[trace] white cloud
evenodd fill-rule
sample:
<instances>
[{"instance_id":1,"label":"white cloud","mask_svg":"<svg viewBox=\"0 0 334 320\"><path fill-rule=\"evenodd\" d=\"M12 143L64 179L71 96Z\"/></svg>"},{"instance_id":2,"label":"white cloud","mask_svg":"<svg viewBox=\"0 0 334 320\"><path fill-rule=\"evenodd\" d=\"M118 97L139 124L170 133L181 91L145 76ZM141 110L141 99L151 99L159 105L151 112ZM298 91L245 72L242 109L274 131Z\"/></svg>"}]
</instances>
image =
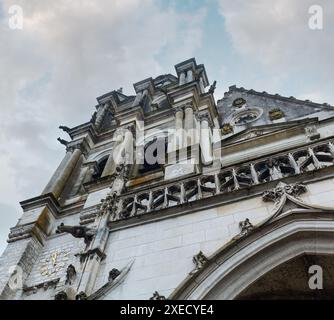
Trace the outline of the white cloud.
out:
<instances>
[{"instance_id":1,"label":"white cloud","mask_svg":"<svg viewBox=\"0 0 334 320\"><path fill-rule=\"evenodd\" d=\"M199 10L192 15L178 12L173 7L162 10L154 0L86 0L80 1L48 0L4 0L2 4L4 16L0 22L0 42L1 46L0 67L2 74L0 81L0 108L2 125L0 131L1 198L0 205L15 207L18 217L22 214L17 202L40 193L63 156L65 150L55 141L59 133L58 124L73 126L89 120L94 109L95 97L123 86L125 93L134 94L132 84L147 77L166 73L167 66L161 66L157 57L163 50L169 50L169 58L175 58L174 63L194 55L197 48L201 46L202 32L205 10ZM8 26L8 8L15 3L23 8L24 20L23 30L10 30ZM8 228L13 225L8 223L7 212L1 212L3 225ZM5 245L1 242L0 249ZM167 68L172 71L170 64Z\"/></svg>"},{"instance_id":2,"label":"white cloud","mask_svg":"<svg viewBox=\"0 0 334 320\"><path fill-rule=\"evenodd\" d=\"M334 13L334 2L321 0L315 2L323 7L324 19L324 30L311 30L308 25L310 15L308 11L310 6L314 4L314 0L283 0L279 1L269 0L255 0L251 1L239 0L233 1L219 0L220 12L224 17L226 29L237 52L249 64L248 75L252 72L256 73L259 66L265 70L267 77L259 79L258 86L268 87L268 82L274 82L276 87L280 85L285 86L292 85L299 81L299 86L304 88L300 90L300 95L308 97L308 92L312 92L312 96L322 97L321 102L326 101L334 103L334 96L331 83L334 79L334 66L332 59L334 52L333 34L334 28L334 22L332 18Z\"/></svg>"}]
</instances>

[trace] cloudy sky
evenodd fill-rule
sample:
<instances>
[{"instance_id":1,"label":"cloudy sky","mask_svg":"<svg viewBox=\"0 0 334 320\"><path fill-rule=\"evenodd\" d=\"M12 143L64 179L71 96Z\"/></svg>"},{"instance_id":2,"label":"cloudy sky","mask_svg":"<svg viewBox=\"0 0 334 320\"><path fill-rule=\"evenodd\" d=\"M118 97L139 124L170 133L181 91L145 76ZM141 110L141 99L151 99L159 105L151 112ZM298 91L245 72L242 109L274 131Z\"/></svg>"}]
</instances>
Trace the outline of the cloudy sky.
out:
<instances>
[{"instance_id":1,"label":"cloudy sky","mask_svg":"<svg viewBox=\"0 0 334 320\"><path fill-rule=\"evenodd\" d=\"M216 100L220 98L230 85L235 84L247 88L322 102L334 103L333 83L334 77L333 63L334 49L334 1L328 0L203 0L56 0L0 0L0 117L0 173L0 252L4 249L9 228L14 225L22 213L18 201L39 195L64 155L64 148L55 140L62 134L57 127L61 124L71 127L89 120L99 95L122 87L125 94L134 94L132 84L150 76L174 72L174 64L194 56L198 63L205 63L210 81L217 80ZM323 30L311 30L308 23L310 18L309 7L315 3L323 7ZM20 5L23 11L23 28L14 30L9 27L11 5Z\"/></svg>"}]
</instances>

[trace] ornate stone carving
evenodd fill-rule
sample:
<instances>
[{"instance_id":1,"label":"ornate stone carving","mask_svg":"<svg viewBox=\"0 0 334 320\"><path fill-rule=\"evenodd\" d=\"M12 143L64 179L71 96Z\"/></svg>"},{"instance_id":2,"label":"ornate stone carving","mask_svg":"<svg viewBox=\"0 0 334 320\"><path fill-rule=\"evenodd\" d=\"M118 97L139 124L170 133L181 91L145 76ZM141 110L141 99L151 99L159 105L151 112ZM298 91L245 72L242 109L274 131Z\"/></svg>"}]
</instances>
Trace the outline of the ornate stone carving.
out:
<instances>
[{"instance_id":1,"label":"ornate stone carving","mask_svg":"<svg viewBox=\"0 0 334 320\"><path fill-rule=\"evenodd\" d=\"M107 283L106 283L96 291L87 298L89 300L94 300L98 299L106 294L111 290L117 286L122 282L129 272L134 262L134 260L131 261L131 262L127 264L124 268L120 270L120 274L113 280L110 278Z\"/></svg>"},{"instance_id":2,"label":"ornate stone carving","mask_svg":"<svg viewBox=\"0 0 334 320\"><path fill-rule=\"evenodd\" d=\"M315 140L320 138L320 134L319 134L315 125L311 125L313 126L306 126L305 129L305 133L310 140Z\"/></svg>"},{"instance_id":3,"label":"ornate stone carving","mask_svg":"<svg viewBox=\"0 0 334 320\"><path fill-rule=\"evenodd\" d=\"M243 98L238 98L234 100L232 105L235 107L239 108L243 106L245 103L246 105L246 100Z\"/></svg>"},{"instance_id":4,"label":"ornate stone carving","mask_svg":"<svg viewBox=\"0 0 334 320\"><path fill-rule=\"evenodd\" d=\"M239 227L241 231L240 234L240 236L244 236L248 234L250 231L254 229L254 227L251 222L250 222L248 218L247 218L243 221L239 222Z\"/></svg>"},{"instance_id":5,"label":"ornate stone carving","mask_svg":"<svg viewBox=\"0 0 334 320\"><path fill-rule=\"evenodd\" d=\"M108 280L111 281L115 280L121 273L118 269L114 268L109 272L109 275Z\"/></svg>"},{"instance_id":6,"label":"ornate stone carving","mask_svg":"<svg viewBox=\"0 0 334 320\"><path fill-rule=\"evenodd\" d=\"M81 291L80 293L76 295L76 300L87 300L87 296L85 292Z\"/></svg>"},{"instance_id":7,"label":"ornate stone carving","mask_svg":"<svg viewBox=\"0 0 334 320\"><path fill-rule=\"evenodd\" d=\"M68 297L65 291L62 291L58 292L55 296L55 300L68 300Z\"/></svg>"},{"instance_id":8,"label":"ornate stone carving","mask_svg":"<svg viewBox=\"0 0 334 320\"><path fill-rule=\"evenodd\" d=\"M271 121L280 119L284 117L285 116L284 112L280 109L278 108L276 108L269 111L269 117Z\"/></svg>"},{"instance_id":9,"label":"ornate stone carving","mask_svg":"<svg viewBox=\"0 0 334 320\"><path fill-rule=\"evenodd\" d=\"M156 290L153 294L152 298L151 296L149 300L166 300L165 296L160 295Z\"/></svg>"},{"instance_id":10,"label":"ornate stone carving","mask_svg":"<svg viewBox=\"0 0 334 320\"><path fill-rule=\"evenodd\" d=\"M233 126L231 124L227 123L225 123L224 125L223 123L222 129L221 131L223 135L227 135L228 134L233 133Z\"/></svg>"},{"instance_id":11,"label":"ornate stone carving","mask_svg":"<svg viewBox=\"0 0 334 320\"><path fill-rule=\"evenodd\" d=\"M305 185L300 183L293 184L289 185L284 183L280 183L276 186L277 187L270 190L265 191L262 196L263 201L271 201L275 202L279 201L284 194L287 194L295 197L300 195L301 194L306 192L307 190Z\"/></svg>"},{"instance_id":12,"label":"ornate stone carving","mask_svg":"<svg viewBox=\"0 0 334 320\"><path fill-rule=\"evenodd\" d=\"M70 264L67 269L66 274L66 279L65 284L69 284L71 285L75 279L76 277L76 272L75 267L71 264Z\"/></svg>"},{"instance_id":13,"label":"ornate stone carving","mask_svg":"<svg viewBox=\"0 0 334 320\"><path fill-rule=\"evenodd\" d=\"M193 257L193 261L196 267L196 271L197 270L201 269L208 260L208 258L204 255L202 251L199 252L199 253L194 256Z\"/></svg>"},{"instance_id":14,"label":"ornate stone carving","mask_svg":"<svg viewBox=\"0 0 334 320\"><path fill-rule=\"evenodd\" d=\"M62 233L60 232L70 233L73 237L78 238L84 238L85 244L88 245L92 239L95 234L96 231L90 228L83 226L67 226L62 223L57 227L57 229L56 233Z\"/></svg>"}]
</instances>

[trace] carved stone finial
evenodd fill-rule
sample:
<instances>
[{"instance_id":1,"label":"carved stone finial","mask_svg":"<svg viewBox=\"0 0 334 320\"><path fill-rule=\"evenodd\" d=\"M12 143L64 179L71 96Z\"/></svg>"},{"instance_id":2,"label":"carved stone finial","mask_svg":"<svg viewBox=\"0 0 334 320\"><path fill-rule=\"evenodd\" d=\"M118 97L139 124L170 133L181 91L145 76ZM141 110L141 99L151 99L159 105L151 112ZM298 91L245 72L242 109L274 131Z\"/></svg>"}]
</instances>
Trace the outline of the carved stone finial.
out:
<instances>
[{"instance_id":1,"label":"carved stone finial","mask_svg":"<svg viewBox=\"0 0 334 320\"><path fill-rule=\"evenodd\" d=\"M166 300L165 296L160 295L156 290L153 294L153 296L148 300Z\"/></svg>"},{"instance_id":2,"label":"carved stone finial","mask_svg":"<svg viewBox=\"0 0 334 320\"><path fill-rule=\"evenodd\" d=\"M69 142L65 140L60 138L59 136L57 139L61 144L62 144L66 146L67 146Z\"/></svg>"},{"instance_id":3,"label":"carved stone finial","mask_svg":"<svg viewBox=\"0 0 334 320\"><path fill-rule=\"evenodd\" d=\"M263 192L262 197L263 201L270 201L275 202L279 201L284 194L287 194L292 196L297 197L301 194L306 192L307 190L305 185L300 183L293 184L289 185L281 182L274 188Z\"/></svg>"},{"instance_id":4,"label":"carved stone finial","mask_svg":"<svg viewBox=\"0 0 334 320\"><path fill-rule=\"evenodd\" d=\"M248 218L247 218L243 221L239 222L239 226L241 231L240 235L242 236L247 235L250 231L254 229L254 227L251 222L250 222Z\"/></svg>"},{"instance_id":5,"label":"carved stone finial","mask_svg":"<svg viewBox=\"0 0 334 320\"><path fill-rule=\"evenodd\" d=\"M199 253L194 256L193 257L193 261L196 267L196 271L197 270L201 269L208 260L208 258L204 255L202 251L199 252Z\"/></svg>"},{"instance_id":6,"label":"carved stone finial","mask_svg":"<svg viewBox=\"0 0 334 320\"><path fill-rule=\"evenodd\" d=\"M224 125L223 123L222 129L222 131L221 129L223 135L227 135L228 134L233 133L233 126L231 124L227 123L225 123Z\"/></svg>"},{"instance_id":7,"label":"carved stone finial","mask_svg":"<svg viewBox=\"0 0 334 320\"><path fill-rule=\"evenodd\" d=\"M108 280L111 281L115 280L121 273L118 269L114 268L109 272L109 276Z\"/></svg>"},{"instance_id":8,"label":"carved stone finial","mask_svg":"<svg viewBox=\"0 0 334 320\"><path fill-rule=\"evenodd\" d=\"M71 264L70 264L67 269L66 274L66 279L65 284L70 284L70 286L75 279L76 277L76 272L75 267Z\"/></svg>"},{"instance_id":9,"label":"carved stone finial","mask_svg":"<svg viewBox=\"0 0 334 320\"><path fill-rule=\"evenodd\" d=\"M56 233L62 233L60 232L70 233L73 237L78 238L84 238L85 244L88 245L92 239L95 234L95 230L89 228L84 226L67 226L62 223L57 227Z\"/></svg>"}]
</instances>

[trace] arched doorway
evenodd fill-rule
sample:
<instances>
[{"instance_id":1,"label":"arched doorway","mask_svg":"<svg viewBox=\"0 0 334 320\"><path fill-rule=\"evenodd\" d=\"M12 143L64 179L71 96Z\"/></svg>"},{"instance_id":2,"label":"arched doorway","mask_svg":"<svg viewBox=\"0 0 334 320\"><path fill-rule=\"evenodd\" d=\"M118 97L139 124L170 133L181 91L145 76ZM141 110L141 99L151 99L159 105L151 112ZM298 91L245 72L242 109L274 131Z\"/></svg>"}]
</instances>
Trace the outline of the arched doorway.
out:
<instances>
[{"instance_id":1,"label":"arched doorway","mask_svg":"<svg viewBox=\"0 0 334 320\"><path fill-rule=\"evenodd\" d=\"M253 283L235 298L239 300L273 300L282 299L286 300L307 299L334 299L334 257L330 255L324 255L304 254L278 266L261 277ZM314 269L317 271L312 271L312 266L321 267ZM310 288L309 283L311 283L313 289ZM314 287L315 284L318 288ZM316 278L313 277L315 274Z\"/></svg>"},{"instance_id":2,"label":"arched doorway","mask_svg":"<svg viewBox=\"0 0 334 320\"><path fill-rule=\"evenodd\" d=\"M334 211L321 212L306 210L291 210L290 214L286 213L279 219L258 228L248 235L231 242L212 255L204 267L194 274L188 276L172 294L169 298L174 299L211 299L216 300L235 299L315 299L334 298ZM308 272L310 265L319 265L323 271L323 290L312 290L308 285L308 281L311 276Z\"/></svg>"}]
</instances>

